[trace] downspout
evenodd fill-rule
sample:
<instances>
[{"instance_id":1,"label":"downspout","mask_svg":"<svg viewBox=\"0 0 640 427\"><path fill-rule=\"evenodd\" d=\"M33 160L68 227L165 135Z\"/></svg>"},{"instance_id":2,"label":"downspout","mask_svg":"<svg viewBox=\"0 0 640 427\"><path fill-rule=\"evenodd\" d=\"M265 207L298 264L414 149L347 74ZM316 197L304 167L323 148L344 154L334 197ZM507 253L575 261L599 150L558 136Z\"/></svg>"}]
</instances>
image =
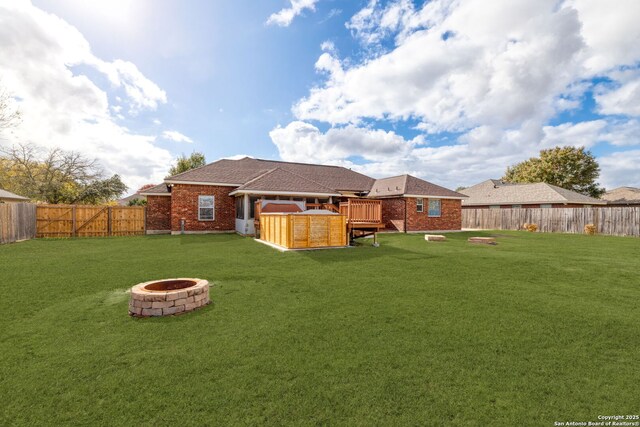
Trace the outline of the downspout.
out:
<instances>
[{"instance_id":1,"label":"downspout","mask_svg":"<svg viewBox=\"0 0 640 427\"><path fill-rule=\"evenodd\" d=\"M407 231L407 198L405 197L403 197L404 201L404 232L406 235Z\"/></svg>"}]
</instances>

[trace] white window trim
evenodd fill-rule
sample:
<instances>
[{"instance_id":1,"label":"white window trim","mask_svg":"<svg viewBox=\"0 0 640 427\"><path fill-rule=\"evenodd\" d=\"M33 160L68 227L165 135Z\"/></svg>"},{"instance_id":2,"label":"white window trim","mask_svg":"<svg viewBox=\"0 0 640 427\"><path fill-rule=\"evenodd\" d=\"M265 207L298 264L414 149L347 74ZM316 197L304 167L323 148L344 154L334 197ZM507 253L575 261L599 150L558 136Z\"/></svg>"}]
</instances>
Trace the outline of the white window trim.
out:
<instances>
[{"instance_id":1,"label":"white window trim","mask_svg":"<svg viewBox=\"0 0 640 427\"><path fill-rule=\"evenodd\" d=\"M435 217L433 218L441 217L442 211L442 204L441 199L437 198L432 198L434 199L428 199L427 208L427 213L428 217ZM429 207L429 202L433 200L434 201L436 201L436 199L439 203L439 214L437 215L431 215Z\"/></svg>"},{"instance_id":2,"label":"white window trim","mask_svg":"<svg viewBox=\"0 0 640 427\"><path fill-rule=\"evenodd\" d=\"M416 198L416 212L421 213L425 212L424 211L424 198Z\"/></svg>"},{"instance_id":3,"label":"white window trim","mask_svg":"<svg viewBox=\"0 0 640 427\"><path fill-rule=\"evenodd\" d=\"M198 221L206 222L215 221L215 196L213 195L198 195ZM201 207L200 203L200 199L204 197L211 197L213 200L213 205L211 208L213 212L212 213L212 218L202 219L201 216L201 209L208 209L208 207Z\"/></svg>"}]
</instances>

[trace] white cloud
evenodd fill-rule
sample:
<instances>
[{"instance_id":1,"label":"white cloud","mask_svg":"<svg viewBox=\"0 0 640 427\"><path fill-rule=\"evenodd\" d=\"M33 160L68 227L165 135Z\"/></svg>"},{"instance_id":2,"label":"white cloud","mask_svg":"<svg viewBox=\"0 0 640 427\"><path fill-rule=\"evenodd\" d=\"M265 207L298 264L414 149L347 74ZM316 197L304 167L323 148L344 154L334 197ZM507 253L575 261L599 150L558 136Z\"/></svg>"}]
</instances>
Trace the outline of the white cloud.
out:
<instances>
[{"instance_id":1,"label":"white cloud","mask_svg":"<svg viewBox=\"0 0 640 427\"><path fill-rule=\"evenodd\" d=\"M117 87L123 87L130 101L131 108L131 112L136 112L143 109L148 109L155 110L159 104L163 104L167 102L166 93L161 88L142 74L134 63L118 59L112 62L99 61L96 57L94 64L96 68L106 74L111 82Z\"/></svg>"},{"instance_id":2,"label":"white cloud","mask_svg":"<svg viewBox=\"0 0 640 427\"><path fill-rule=\"evenodd\" d=\"M602 132L606 127L608 123L604 120L595 120L576 123L565 123L555 126L543 126L544 137L540 145L545 148L549 148L561 145L564 146L573 146L577 147L582 146L589 148L593 146L598 142L602 140Z\"/></svg>"},{"instance_id":3,"label":"white cloud","mask_svg":"<svg viewBox=\"0 0 640 427\"><path fill-rule=\"evenodd\" d=\"M640 169L638 166L640 163L640 150L631 150L629 151L616 152L599 159L599 163L601 167L601 182L607 189L611 189L622 186L627 186L640 187Z\"/></svg>"},{"instance_id":4,"label":"white cloud","mask_svg":"<svg viewBox=\"0 0 640 427\"><path fill-rule=\"evenodd\" d=\"M284 8L278 12L270 15L266 22L269 25L277 25L283 27L287 27L293 22L294 18L302 13L306 9L313 11L315 11L315 5L320 0L290 0L290 7Z\"/></svg>"},{"instance_id":5,"label":"white cloud","mask_svg":"<svg viewBox=\"0 0 640 427\"><path fill-rule=\"evenodd\" d=\"M615 146L632 146L636 145L640 146L640 122L636 119L629 120L621 120L608 123L607 129L603 133L600 138L604 141L606 141Z\"/></svg>"},{"instance_id":6,"label":"white cloud","mask_svg":"<svg viewBox=\"0 0 640 427\"><path fill-rule=\"evenodd\" d=\"M167 100L164 92L140 73L134 65L123 61L106 62L94 56L88 42L77 29L54 15L44 12L25 1L0 3L2 22L0 26L0 68L4 85L18 97L22 118L21 124L7 134L2 144L26 143L47 147L56 147L80 152L91 158L97 158L107 174L119 173L130 188L137 188L144 183L162 180L173 159L171 153L154 145L155 136L140 135L116 123L115 118L121 116L122 104L128 105L130 110L153 109ZM106 92L75 67L80 65L92 67L107 74L112 82L122 85L125 96L116 96L117 105L110 105Z\"/></svg>"},{"instance_id":7,"label":"white cloud","mask_svg":"<svg viewBox=\"0 0 640 427\"><path fill-rule=\"evenodd\" d=\"M637 64L640 60L640 28L635 21L640 14L640 2L627 0L605 4L596 0L544 0L527 2L468 0L431 0L418 8L409 0L395 0L384 4L370 0L346 25L363 46L362 60L340 57L330 44L325 44L314 68L327 79L292 107L296 121L273 130L270 135L282 158L342 164L377 176L408 172L452 187L502 175L507 166L538 154L539 150L556 145L593 146L603 142L619 146L638 146L638 121L618 115L636 116L640 107L640 87ZM593 89L593 77L607 77L615 83L595 87L595 97L600 113L615 117L546 125L561 112L571 113L581 107L585 94ZM425 134L426 147L403 139L396 145L390 144L386 133L362 125L372 119L411 126ZM612 171L615 162L608 159L602 173L611 184L622 177ZM366 147L358 147L345 133L369 138ZM444 145L439 139L445 132L460 133ZM329 125L329 130L323 133L309 121L318 121ZM380 149L385 155L374 155ZM365 162L350 159L365 158Z\"/></svg>"},{"instance_id":8,"label":"white cloud","mask_svg":"<svg viewBox=\"0 0 640 427\"><path fill-rule=\"evenodd\" d=\"M638 17L640 17L640 3L636 0L617 0L613 2L598 0L568 0L566 6L577 10L581 25L581 35L587 44L584 53L584 66L590 74L601 74L616 68L623 64L631 65L637 62L640 57L640 25L638 25Z\"/></svg>"},{"instance_id":9,"label":"white cloud","mask_svg":"<svg viewBox=\"0 0 640 427\"><path fill-rule=\"evenodd\" d=\"M602 84L598 85L594 96L597 103L599 112L603 114L614 115L621 115L640 116L640 69L633 69L616 72L612 72L609 76L614 80L615 84Z\"/></svg>"},{"instance_id":10,"label":"white cloud","mask_svg":"<svg viewBox=\"0 0 640 427\"><path fill-rule=\"evenodd\" d=\"M169 130L165 130L162 134L162 138L176 142L191 143L193 143L193 140L187 136L177 131Z\"/></svg>"},{"instance_id":11,"label":"white cloud","mask_svg":"<svg viewBox=\"0 0 640 427\"><path fill-rule=\"evenodd\" d=\"M392 156L401 156L408 153L414 145L423 142L420 138L409 141L391 131L377 130L356 127L351 125L343 128L332 128L323 134L317 127L305 122L295 121L283 128L279 126L270 132L270 137L279 150L281 157L287 161L316 161L323 163L332 160L345 160L349 157L356 155L368 161L381 161Z\"/></svg>"},{"instance_id":12,"label":"white cloud","mask_svg":"<svg viewBox=\"0 0 640 427\"><path fill-rule=\"evenodd\" d=\"M313 89L308 96L295 105L294 112L299 119L324 121L334 124L355 123L364 118L402 120L413 118L420 119L431 132L468 129L481 125L517 126L525 120L550 117L554 112L555 100L573 81L580 67L579 57L583 44L580 34L580 23L574 10L563 8L554 10L555 0L547 0L518 6L510 1L483 2L475 1L460 2L458 7L443 16L442 9L434 6L438 1L428 3L430 15L416 12L410 17L397 13L394 2L382 15L391 17L378 19L383 30L405 31L399 21L418 29L402 39L392 51L346 69L345 63L328 52L323 53L315 67L322 71L333 71L324 85ZM428 29L421 29L419 23L432 24ZM444 33L454 34L444 41Z\"/></svg>"}]
</instances>

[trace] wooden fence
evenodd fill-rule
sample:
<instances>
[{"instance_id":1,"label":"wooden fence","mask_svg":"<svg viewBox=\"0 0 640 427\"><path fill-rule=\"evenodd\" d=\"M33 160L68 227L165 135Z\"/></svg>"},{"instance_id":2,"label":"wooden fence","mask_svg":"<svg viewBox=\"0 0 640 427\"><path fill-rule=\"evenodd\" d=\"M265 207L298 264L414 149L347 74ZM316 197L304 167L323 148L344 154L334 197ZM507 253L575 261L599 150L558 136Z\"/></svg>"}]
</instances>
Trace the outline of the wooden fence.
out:
<instances>
[{"instance_id":1,"label":"wooden fence","mask_svg":"<svg viewBox=\"0 0 640 427\"><path fill-rule=\"evenodd\" d=\"M141 206L130 207L112 206L50 205L37 205L36 237L91 237L112 236L145 235L145 208Z\"/></svg>"},{"instance_id":2,"label":"wooden fence","mask_svg":"<svg viewBox=\"0 0 640 427\"><path fill-rule=\"evenodd\" d=\"M462 228L479 229L522 230L525 223L536 224L541 232L584 233L584 226L588 224L594 224L598 234L640 237L640 207L592 207L590 208L527 208L505 209L462 209Z\"/></svg>"},{"instance_id":3,"label":"wooden fence","mask_svg":"<svg viewBox=\"0 0 640 427\"><path fill-rule=\"evenodd\" d=\"M5 204L0 204L0 244L9 243L17 241L30 239L36 237L36 205L29 203L7 203Z\"/></svg>"}]
</instances>

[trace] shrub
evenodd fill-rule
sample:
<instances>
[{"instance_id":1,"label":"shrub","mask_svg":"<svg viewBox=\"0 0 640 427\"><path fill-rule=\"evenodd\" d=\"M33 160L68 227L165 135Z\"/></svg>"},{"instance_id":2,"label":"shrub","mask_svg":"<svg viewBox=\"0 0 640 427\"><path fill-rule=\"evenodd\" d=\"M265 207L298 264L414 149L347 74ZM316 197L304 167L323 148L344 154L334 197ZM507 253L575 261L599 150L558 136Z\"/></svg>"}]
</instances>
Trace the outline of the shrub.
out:
<instances>
[{"instance_id":1,"label":"shrub","mask_svg":"<svg viewBox=\"0 0 640 427\"><path fill-rule=\"evenodd\" d=\"M589 235L595 235L597 231L596 226L593 224L586 224L584 227L584 232Z\"/></svg>"}]
</instances>

